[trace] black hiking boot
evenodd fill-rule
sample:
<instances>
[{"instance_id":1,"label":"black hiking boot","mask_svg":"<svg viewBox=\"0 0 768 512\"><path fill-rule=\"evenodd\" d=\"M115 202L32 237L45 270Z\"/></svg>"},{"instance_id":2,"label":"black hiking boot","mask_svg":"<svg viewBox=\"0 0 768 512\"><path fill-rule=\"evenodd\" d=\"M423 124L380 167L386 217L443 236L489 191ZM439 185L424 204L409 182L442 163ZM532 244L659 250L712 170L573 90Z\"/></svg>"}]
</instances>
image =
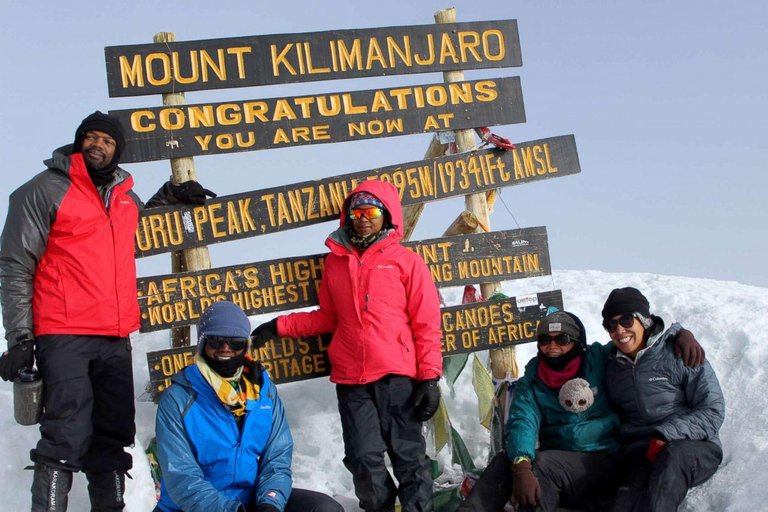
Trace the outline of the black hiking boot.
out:
<instances>
[{"instance_id":1,"label":"black hiking boot","mask_svg":"<svg viewBox=\"0 0 768 512\"><path fill-rule=\"evenodd\" d=\"M113 471L100 473L92 473L86 472L86 476L88 481L88 489L91 505L91 512L118 512L124 510L125 472L117 470Z\"/></svg>"},{"instance_id":2,"label":"black hiking boot","mask_svg":"<svg viewBox=\"0 0 768 512\"><path fill-rule=\"evenodd\" d=\"M34 466L34 475L31 489L32 497L32 512L64 512L67 510L68 498L68 494L71 488L73 476L71 471L60 469L55 469L37 462Z\"/></svg>"}]
</instances>

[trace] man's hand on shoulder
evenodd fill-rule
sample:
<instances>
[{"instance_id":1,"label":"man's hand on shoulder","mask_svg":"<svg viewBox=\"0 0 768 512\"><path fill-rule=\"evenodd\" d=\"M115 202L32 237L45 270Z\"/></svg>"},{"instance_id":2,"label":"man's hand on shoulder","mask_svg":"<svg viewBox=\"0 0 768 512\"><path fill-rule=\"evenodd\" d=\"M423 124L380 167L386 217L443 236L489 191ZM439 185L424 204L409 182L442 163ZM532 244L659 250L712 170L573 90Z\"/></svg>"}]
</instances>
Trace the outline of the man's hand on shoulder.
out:
<instances>
[{"instance_id":1,"label":"man's hand on shoulder","mask_svg":"<svg viewBox=\"0 0 768 512\"><path fill-rule=\"evenodd\" d=\"M705 352L703 348L695 338L692 332L686 329L681 329L677 334L675 340L675 356L680 359L687 367L695 367L704 364L705 360Z\"/></svg>"}]
</instances>

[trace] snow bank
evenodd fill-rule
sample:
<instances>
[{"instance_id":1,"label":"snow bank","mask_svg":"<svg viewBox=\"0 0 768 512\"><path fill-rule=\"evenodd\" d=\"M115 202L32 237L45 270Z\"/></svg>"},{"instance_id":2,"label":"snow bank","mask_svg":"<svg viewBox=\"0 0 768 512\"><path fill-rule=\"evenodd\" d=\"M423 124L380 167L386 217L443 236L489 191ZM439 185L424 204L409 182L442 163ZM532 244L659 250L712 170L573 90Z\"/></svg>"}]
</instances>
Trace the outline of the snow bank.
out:
<instances>
[{"instance_id":1,"label":"snow bank","mask_svg":"<svg viewBox=\"0 0 768 512\"><path fill-rule=\"evenodd\" d=\"M767 380L768 346L761 344L768 329L768 289L741 285L737 283L646 274L613 274L594 271L558 271L551 277L505 283L504 290L509 296L553 289L562 289L566 309L575 313L583 320L591 341L609 341L601 327L600 309L611 288L625 286L636 286L650 299L651 311L668 321L678 321L694 332L707 351L707 356L717 373L726 396L726 420L721 432L725 455L721 468L711 480L689 494L682 510L691 512L752 511L760 508L754 504L768 502L768 395L762 388ZM342 464L343 446L333 386L326 378L281 385L279 391L285 404L296 445L293 465L295 486L331 493L350 511L358 511L350 476ZM0 421L0 492L3 497L2 510L21 510L29 508L30 471L21 471L29 463L28 454L38 438L37 428L17 426L13 420L11 386L0 384L0 410L4 411ZM132 451L134 458L133 480L128 480L126 498L129 512L146 512L154 506L155 493L143 449L154 434L154 405L147 403L137 403L137 443ZM457 383L456 400L449 400L448 407L454 424L463 436L477 464L484 465L487 458L488 433L478 424L476 399L471 385L471 371L466 370ZM134 366L137 396L142 394L148 380L146 352L168 347L166 332L134 336ZM89 509L85 479L79 474L71 495L70 510ZM535 346L518 346L518 364L522 367L535 353ZM460 302L460 289L451 289L442 292L450 305ZM253 326L271 317L252 317ZM487 358L487 352L477 353L484 362Z\"/></svg>"}]
</instances>

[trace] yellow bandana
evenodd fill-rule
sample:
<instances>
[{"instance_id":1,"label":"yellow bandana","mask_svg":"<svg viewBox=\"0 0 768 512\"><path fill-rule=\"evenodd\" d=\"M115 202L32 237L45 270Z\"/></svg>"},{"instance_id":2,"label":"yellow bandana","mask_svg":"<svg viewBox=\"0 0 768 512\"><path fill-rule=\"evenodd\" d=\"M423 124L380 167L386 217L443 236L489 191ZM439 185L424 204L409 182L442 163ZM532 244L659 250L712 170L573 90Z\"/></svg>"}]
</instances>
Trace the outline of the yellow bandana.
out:
<instances>
[{"instance_id":1,"label":"yellow bandana","mask_svg":"<svg viewBox=\"0 0 768 512\"><path fill-rule=\"evenodd\" d=\"M224 378L211 369L201 354L196 354L194 361L204 379L209 383L222 403L237 417L244 415L247 400L258 400L260 393L260 386L251 382L248 378L242 378L243 369L242 367L230 378Z\"/></svg>"}]
</instances>

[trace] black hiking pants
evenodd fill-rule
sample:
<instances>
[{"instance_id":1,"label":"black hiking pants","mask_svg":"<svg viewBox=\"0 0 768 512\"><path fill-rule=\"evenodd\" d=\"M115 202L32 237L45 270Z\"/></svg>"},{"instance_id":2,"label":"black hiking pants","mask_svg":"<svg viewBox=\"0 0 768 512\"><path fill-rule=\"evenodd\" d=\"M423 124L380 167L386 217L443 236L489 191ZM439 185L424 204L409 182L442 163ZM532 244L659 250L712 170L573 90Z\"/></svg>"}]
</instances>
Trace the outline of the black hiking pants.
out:
<instances>
[{"instance_id":1,"label":"black hiking pants","mask_svg":"<svg viewBox=\"0 0 768 512\"><path fill-rule=\"evenodd\" d=\"M35 339L37 364L44 383L44 412L40 420L41 439L31 454L32 460L47 466L73 471L81 470L94 474L115 471L125 472L132 467L132 457L123 449L134 442L135 430L135 411L130 338L74 335L41 335Z\"/></svg>"},{"instance_id":2,"label":"black hiking pants","mask_svg":"<svg viewBox=\"0 0 768 512\"><path fill-rule=\"evenodd\" d=\"M675 512L684 499L689 489L705 482L715 473L722 460L722 449L714 442L698 440L681 440L668 443L659 453L654 464L647 460L647 450L645 446L631 450L622 457L624 480L610 509L611 512Z\"/></svg>"},{"instance_id":3,"label":"black hiking pants","mask_svg":"<svg viewBox=\"0 0 768 512\"><path fill-rule=\"evenodd\" d=\"M283 511L284 512L343 512L343 507L331 497L322 493L303 489L293 488ZM257 504L253 501L246 509L247 512L255 512L257 508Z\"/></svg>"},{"instance_id":4,"label":"black hiking pants","mask_svg":"<svg viewBox=\"0 0 768 512\"><path fill-rule=\"evenodd\" d=\"M284 512L344 512L341 505L328 495L314 491L301 489L297 488L293 488L283 511ZM259 505L254 501L246 507L246 512L255 512ZM152 512L162 512L158 506Z\"/></svg>"},{"instance_id":5,"label":"black hiking pants","mask_svg":"<svg viewBox=\"0 0 768 512\"><path fill-rule=\"evenodd\" d=\"M619 484L618 459L614 456L599 453L575 452L556 450L537 451L533 464L533 470L541 489L541 495L535 507L519 507L518 512L556 512L560 506L582 510L600 510L613 496ZM469 496L458 508L456 512L500 512L511 498L513 490L513 478L510 464L505 453L501 452L495 456L474 486Z\"/></svg>"},{"instance_id":6,"label":"black hiking pants","mask_svg":"<svg viewBox=\"0 0 768 512\"><path fill-rule=\"evenodd\" d=\"M433 512L431 466L426 454L426 445L422 432L422 423L415 418L415 409L412 397L416 381L406 376L388 375L374 382L364 385L337 385L337 395L345 448L344 464L352 474L356 495L360 501L360 507L365 510L386 510L394 507L396 497L400 498L403 512ZM389 455L399 487L396 486L385 465L384 452Z\"/></svg>"}]
</instances>

